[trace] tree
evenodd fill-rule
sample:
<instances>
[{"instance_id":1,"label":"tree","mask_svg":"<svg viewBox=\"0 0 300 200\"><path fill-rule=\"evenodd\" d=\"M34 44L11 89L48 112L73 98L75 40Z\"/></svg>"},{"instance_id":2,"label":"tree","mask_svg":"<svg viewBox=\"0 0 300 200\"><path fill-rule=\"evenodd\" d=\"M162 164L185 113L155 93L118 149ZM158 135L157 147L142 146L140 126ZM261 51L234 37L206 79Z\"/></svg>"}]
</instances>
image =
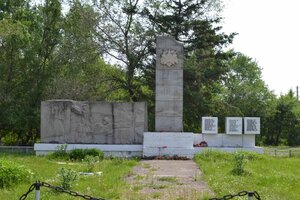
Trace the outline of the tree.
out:
<instances>
[{"instance_id":1,"label":"tree","mask_svg":"<svg viewBox=\"0 0 300 200\"><path fill-rule=\"evenodd\" d=\"M155 35L153 25L140 15L141 12L144 7L144 4L138 0L123 1L119 0L112 1L108 0L100 0L95 3L99 17L97 39L99 42L100 50L108 60L113 60L116 66L125 72L125 77L118 77L112 76L107 79L116 82L116 89L124 89L128 94L128 100L135 101L142 98L143 88L140 79L142 73L141 69L151 61L149 57L153 51L153 47L155 39Z\"/></svg>"},{"instance_id":2,"label":"tree","mask_svg":"<svg viewBox=\"0 0 300 200\"><path fill-rule=\"evenodd\" d=\"M281 144L286 145L295 146L300 144L300 120L299 122L300 116L300 105L298 101L291 90L289 93L285 95L281 95L276 102L276 106L273 113L268 118L268 122L266 125L266 132L264 136L265 144L272 145L279 145Z\"/></svg>"},{"instance_id":3,"label":"tree","mask_svg":"<svg viewBox=\"0 0 300 200\"><path fill-rule=\"evenodd\" d=\"M53 82L48 86L47 98L62 98L82 100L86 100L96 96L97 93L96 88L99 84L100 78L99 76L100 66L105 65L101 59L97 44L94 40L96 30L97 18L97 14L90 5L82 5L79 1L70 2L70 9L62 21L61 28L62 34L58 49L54 53L54 57L53 61L58 69L53 78Z\"/></svg>"},{"instance_id":4,"label":"tree","mask_svg":"<svg viewBox=\"0 0 300 200\"><path fill-rule=\"evenodd\" d=\"M51 63L51 59L55 47L58 42L60 28L59 26L61 9L59 0L46 0L44 7L31 7L29 0L25 1L4 1L4 4L0 4L2 10L0 23L2 24L0 32L1 72L0 93L0 106L1 120L0 124L2 132L13 133L17 134L17 142L21 144L25 144L29 141L33 142L39 131L39 106L44 94L45 88L52 76L55 69Z\"/></svg>"},{"instance_id":5,"label":"tree","mask_svg":"<svg viewBox=\"0 0 300 200\"><path fill-rule=\"evenodd\" d=\"M226 103L232 107L236 108L235 111L237 113L230 113L232 116L237 114L243 116L255 117L256 116L265 116L266 110L269 102L273 101L275 97L268 89L268 88L262 79L261 70L256 62L247 56L240 53L236 53L236 54L228 63L229 70L226 74L224 85L224 96Z\"/></svg>"}]
</instances>

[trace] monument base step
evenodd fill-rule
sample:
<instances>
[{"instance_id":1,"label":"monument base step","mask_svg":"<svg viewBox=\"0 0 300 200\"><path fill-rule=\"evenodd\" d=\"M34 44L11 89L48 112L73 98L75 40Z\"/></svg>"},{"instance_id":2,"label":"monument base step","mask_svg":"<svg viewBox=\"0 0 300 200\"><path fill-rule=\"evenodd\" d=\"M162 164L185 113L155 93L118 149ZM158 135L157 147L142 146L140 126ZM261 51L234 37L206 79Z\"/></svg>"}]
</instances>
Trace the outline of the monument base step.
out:
<instances>
[{"instance_id":1,"label":"monument base step","mask_svg":"<svg viewBox=\"0 0 300 200\"><path fill-rule=\"evenodd\" d=\"M243 151L253 152L261 154L265 153L264 152L263 148L261 147L241 148L237 147L196 147L191 149L177 148L143 148L143 156L146 157L161 157L168 156L173 157L171 156L185 157L191 159L193 158L195 154L200 153L206 151L218 151L234 153L234 152Z\"/></svg>"},{"instance_id":2,"label":"monument base step","mask_svg":"<svg viewBox=\"0 0 300 200\"><path fill-rule=\"evenodd\" d=\"M177 156L191 158L197 153L200 153L204 151L211 150L227 152L246 151L254 152L262 154L264 151L262 147L252 147L248 148L232 147L206 147L184 148L157 147L143 147L143 145L107 145L103 144L99 145L95 144L67 144L67 151L74 149L86 149L95 148L101 150L105 153L105 156L124 157L122 158L131 157L140 157L169 156ZM34 148L36 155L46 155L51 152L53 152L60 148L62 144L35 143Z\"/></svg>"},{"instance_id":3,"label":"monument base step","mask_svg":"<svg viewBox=\"0 0 300 200\"><path fill-rule=\"evenodd\" d=\"M193 147L194 139L194 134L191 132L144 132L143 145L144 148L159 148L164 147L173 148L177 148L190 149Z\"/></svg>"},{"instance_id":4,"label":"monument base step","mask_svg":"<svg viewBox=\"0 0 300 200\"><path fill-rule=\"evenodd\" d=\"M185 148L171 148L151 147L153 148L147 147L149 148L145 147L143 149L143 157L152 157L167 156L174 157L172 156L184 157L192 159L194 155L195 150L193 149L195 148L189 148L191 149Z\"/></svg>"}]
</instances>

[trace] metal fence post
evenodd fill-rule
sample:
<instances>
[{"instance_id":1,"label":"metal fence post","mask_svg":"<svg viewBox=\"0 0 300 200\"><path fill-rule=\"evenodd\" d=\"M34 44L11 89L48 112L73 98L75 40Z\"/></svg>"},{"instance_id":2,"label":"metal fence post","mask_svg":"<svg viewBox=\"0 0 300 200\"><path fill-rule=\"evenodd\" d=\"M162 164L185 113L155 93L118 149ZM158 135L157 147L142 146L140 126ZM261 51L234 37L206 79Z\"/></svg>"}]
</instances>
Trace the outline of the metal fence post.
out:
<instances>
[{"instance_id":1,"label":"metal fence post","mask_svg":"<svg viewBox=\"0 0 300 200\"><path fill-rule=\"evenodd\" d=\"M35 200L40 200L40 182L38 182L40 181L36 182L36 185L35 190L36 188L35 193Z\"/></svg>"},{"instance_id":2,"label":"metal fence post","mask_svg":"<svg viewBox=\"0 0 300 200\"><path fill-rule=\"evenodd\" d=\"M248 200L252 200L254 193L252 192L248 192Z\"/></svg>"}]
</instances>

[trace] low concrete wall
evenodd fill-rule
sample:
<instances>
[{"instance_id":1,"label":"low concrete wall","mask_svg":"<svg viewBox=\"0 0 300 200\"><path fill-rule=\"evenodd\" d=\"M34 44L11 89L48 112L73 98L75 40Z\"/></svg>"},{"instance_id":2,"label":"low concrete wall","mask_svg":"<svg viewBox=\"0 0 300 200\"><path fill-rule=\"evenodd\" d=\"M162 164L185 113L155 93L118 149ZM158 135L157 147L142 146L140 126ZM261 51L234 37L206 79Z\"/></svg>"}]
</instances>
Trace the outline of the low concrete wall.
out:
<instances>
[{"instance_id":1,"label":"low concrete wall","mask_svg":"<svg viewBox=\"0 0 300 200\"><path fill-rule=\"evenodd\" d=\"M197 153L201 152L208 149L228 152L243 151L251 151L259 153L263 153L263 148L257 147L255 145L255 135L250 135L236 134L232 135L226 134L196 134L184 132L180 133L172 132L145 132L144 137L143 156L147 157L167 155L168 156L182 156L186 157L191 158ZM193 147L193 145L198 144L204 140L208 145L208 147Z\"/></svg>"},{"instance_id":2,"label":"low concrete wall","mask_svg":"<svg viewBox=\"0 0 300 200\"><path fill-rule=\"evenodd\" d=\"M202 141L205 141L208 145L208 147L232 147L241 148L239 147L247 148L251 148L255 147L255 135L245 134L198 134L194 134L194 144L198 144Z\"/></svg>"},{"instance_id":3,"label":"low concrete wall","mask_svg":"<svg viewBox=\"0 0 300 200\"><path fill-rule=\"evenodd\" d=\"M85 144L141 144L143 141L143 134L147 129L147 106L145 102L122 103L93 102L66 100L50 100L41 102L41 143L52 143Z\"/></svg>"},{"instance_id":4,"label":"low concrete wall","mask_svg":"<svg viewBox=\"0 0 300 200\"><path fill-rule=\"evenodd\" d=\"M96 148L104 151L106 156L112 155L118 157L131 157L136 156L140 157L165 156L163 155L172 156L181 156L191 158L197 153L207 150L213 150L229 152L244 151L250 151L260 153L264 153L263 148L255 146L255 135L242 135L214 134L195 134L188 132L184 133L172 132L145 132L143 145L129 145L121 144L117 145L81 144L67 144L67 150L77 149ZM37 155L43 155L57 150L60 145L58 144L46 144L38 143L33 147ZM193 144L198 144L202 141L206 141L209 147L193 147Z\"/></svg>"}]
</instances>

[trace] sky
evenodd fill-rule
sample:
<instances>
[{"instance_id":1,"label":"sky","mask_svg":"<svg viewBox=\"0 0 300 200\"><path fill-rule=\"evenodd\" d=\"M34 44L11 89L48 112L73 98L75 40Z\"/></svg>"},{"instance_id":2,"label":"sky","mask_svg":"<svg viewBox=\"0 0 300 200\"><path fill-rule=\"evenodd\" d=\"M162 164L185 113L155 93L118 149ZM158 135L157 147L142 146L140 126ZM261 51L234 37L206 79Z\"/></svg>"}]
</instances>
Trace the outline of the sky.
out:
<instances>
[{"instance_id":1,"label":"sky","mask_svg":"<svg viewBox=\"0 0 300 200\"><path fill-rule=\"evenodd\" d=\"M285 94L291 89L295 92L296 86L300 86L300 10L300 0L288 0L284 1L278 0L223 0L225 4L222 16L224 19L222 26L225 33L229 33L234 32L238 33L230 47L254 59L262 69L262 77L271 91L272 89L276 95Z\"/></svg>"}]
</instances>

